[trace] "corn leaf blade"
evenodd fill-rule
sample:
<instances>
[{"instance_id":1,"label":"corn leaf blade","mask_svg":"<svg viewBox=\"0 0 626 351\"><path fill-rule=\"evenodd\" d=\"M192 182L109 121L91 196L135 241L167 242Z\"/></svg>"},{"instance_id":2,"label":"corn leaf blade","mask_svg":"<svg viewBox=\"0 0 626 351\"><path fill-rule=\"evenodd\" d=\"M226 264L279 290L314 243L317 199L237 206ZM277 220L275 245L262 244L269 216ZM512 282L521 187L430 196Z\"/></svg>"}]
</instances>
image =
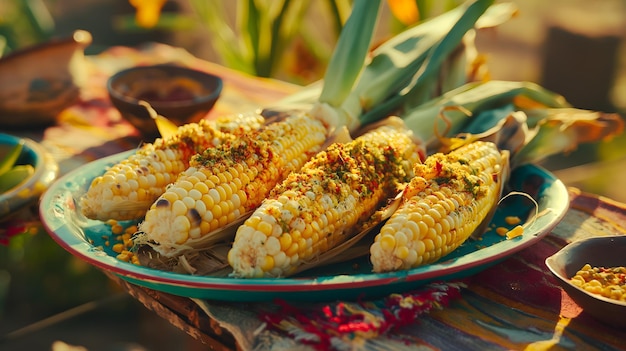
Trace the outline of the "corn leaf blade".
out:
<instances>
[{"instance_id":1,"label":"corn leaf blade","mask_svg":"<svg viewBox=\"0 0 626 351\"><path fill-rule=\"evenodd\" d=\"M607 141L623 133L625 122L618 114L600 112L574 108L549 108L529 112L531 123L535 123L534 135L513 157L513 162L517 165L529 163L538 163L553 155L574 151L581 144L586 144Z\"/></svg>"},{"instance_id":2,"label":"corn leaf blade","mask_svg":"<svg viewBox=\"0 0 626 351\"><path fill-rule=\"evenodd\" d=\"M410 100L412 96L423 94L423 89L429 89L439 69L444 61L459 44L466 33L475 26L477 21L493 3L493 0L478 0L473 2L469 2L458 8L462 13L458 20L452 25L447 33L429 50L428 55L423 63L412 77L411 81L403 91L388 98L383 103L377 104L370 110L365 113L361 116L361 123L366 124L378 119L382 116L389 114L395 108L401 105L406 101Z\"/></svg>"},{"instance_id":3,"label":"corn leaf blade","mask_svg":"<svg viewBox=\"0 0 626 351\"><path fill-rule=\"evenodd\" d=\"M477 133L483 132L498 121L479 121L475 122L471 115L477 115L481 112L508 104L515 104L518 109L522 109L519 104L554 108L563 107L570 107L569 103L560 95L553 93L534 83L528 82L506 81L493 80L486 82L474 82L464 85L428 102L404 112L402 116L406 124L416 135L424 140L430 148L435 147L438 141L434 131L439 131L443 137L453 136L462 131L470 129Z\"/></svg>"},{"instance_id":4,"label":"corn leaf blade","mask_svg":"<svg viewBox=\"0 0 626 351\"><path fill-rule=\"evenodd\" d=\"M318 101L334 107L339 107L350 93L361 71L366 58L369 51L381 4L380 0L356 0L351 14L343 28L337 44L324 76L324 84Z\"/></svg>"}]
</instances>

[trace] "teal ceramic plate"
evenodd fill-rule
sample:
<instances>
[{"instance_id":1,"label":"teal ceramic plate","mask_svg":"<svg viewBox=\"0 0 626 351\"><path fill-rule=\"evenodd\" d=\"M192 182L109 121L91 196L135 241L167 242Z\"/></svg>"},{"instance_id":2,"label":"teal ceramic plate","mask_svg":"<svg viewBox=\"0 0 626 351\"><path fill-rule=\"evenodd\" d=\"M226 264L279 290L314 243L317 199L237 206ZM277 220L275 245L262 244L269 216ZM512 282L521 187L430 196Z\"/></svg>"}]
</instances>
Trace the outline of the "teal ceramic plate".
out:
<instances>
[{"instance_id":1,"label":"teal ceramic plate","mask_svg":"<svg viewBox=\"0 0 626 351\"><path fill-rule=\"evenodd\" d=\"M28 164L32 165L34 169L34 173L29 177L13 188L5 192L0 194L0 219L8 216L20 209L35 202L42 194L53 182L56 178L58 174L58 166L55 160L45 150L39 143L27 138L22 138L7 134L0 133L0 157L4 157L4 153L22 141L24 145L15 165L24 165Z\"/></svg>"},{"instance_id":2,"label":"teal ceramic plate","mask_svg":"<svg viewBox=\"0 0 626 351\"><path fill-rule=\"evenodd\" d=\"M372 298L413 289L430 282L462 278L481 271L542 239L565 215L569 204L568 193L564 184L550 173L538 166L530 165L520 167L511 172L510 189L528 193L537 200L540 214L524 232L523 236L508 240L499 235L493 229L487 232L480 241L469 241L437 263L405 271L379 274L371 273L371 266L366 257L305 272L295 277L275 279L241 279L225 277L194 276L162 271L119 261L114 254L103 242L102 236L110 233L110 228L102 222L85 219L76 209L77 200L86 189L93 178L103 173L105 168L128 155L124 153L92 162L60 178L45 194L40 205L41 218L47 230L54 240L72 254L103 270L109 271L134 284L177 295L198 298L235 301L267 301L277 298L288 300L319 301L341 299ZM505 216L517 216L524 220L535 213L535 206L524 196L511 196L502 202L492 222L492 226L502 226Z\"/></svg>"}]
</instances>

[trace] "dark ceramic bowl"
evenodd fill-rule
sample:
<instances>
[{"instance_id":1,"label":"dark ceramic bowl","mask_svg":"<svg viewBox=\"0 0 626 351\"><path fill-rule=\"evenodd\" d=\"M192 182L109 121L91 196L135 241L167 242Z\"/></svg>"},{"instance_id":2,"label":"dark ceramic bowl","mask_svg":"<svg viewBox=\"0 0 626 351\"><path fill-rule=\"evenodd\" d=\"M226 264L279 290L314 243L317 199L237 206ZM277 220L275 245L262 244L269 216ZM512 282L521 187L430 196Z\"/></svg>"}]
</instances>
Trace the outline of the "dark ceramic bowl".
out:
<instances>
[{"instance_id":1,"label":"dark ceramic bowl","mask_svg":"<svg viewBox=\"0 0 626 351\"><path fill-rule=\"evenodd\" d=\"M7 217L19 209L37 201L44 191L48 188L58 175L59 170L56 162L52 157L39 143L27 138L21 138L8 134L0 133L0 158L4 158L9 149L13 147L18 143L23 142L23 148L17 160L16 164L21 165L29 164L33 166L34 170L33 174L14 187L0 194L0 219Z\"/></svg>"},{"instance_id":2,"label":"dark ceramic bowl","mask_svg":"<svg viewBox=\"0 0 626 351\"><path fill-rule=\"evenodd\" d=\"M165 117L177 125L197 122L206 116L220 96L223 84L221 78L204 72L176 65L156 65L152 66L137 66L123 70L115 74L108 80L107 87L112 104L118 109L123 117L140 131L144 136L152 138L159 136L158 130L146 107L139 104L141 100L148 102L157 113Z\"/></svg>"},{"instance_id":3,"label":"dark ceramic bowl","mask_svg":"<svg viewBox=\"0 0 626 351\"><path fill-rule=\"evenodd\" d=\"M596 294L590 293L570 283L570 279L587 263L594 267L609 267L626 266L626 235L595 237L580 240L569 244L553 255L547 258L545 263L567 293L584 311L598 320L611 326L622 329L626 328L626 302L610 299Z\"/></svg>"}]
</instances>

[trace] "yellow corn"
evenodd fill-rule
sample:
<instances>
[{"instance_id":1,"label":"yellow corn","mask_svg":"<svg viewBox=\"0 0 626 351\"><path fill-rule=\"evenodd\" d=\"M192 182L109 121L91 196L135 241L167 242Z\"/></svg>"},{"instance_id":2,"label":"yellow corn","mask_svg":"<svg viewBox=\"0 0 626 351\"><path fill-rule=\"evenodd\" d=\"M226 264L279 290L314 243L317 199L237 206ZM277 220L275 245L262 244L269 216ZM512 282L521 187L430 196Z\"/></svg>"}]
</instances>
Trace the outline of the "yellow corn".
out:
<instances>
[{"instance_id":1,"label":"yellow corn","mask_svg":"<svg viewBox=\"0 0 626 351\"><path fill-rule=\"evenodd\" d=\"M139 228L142 234L137 237L137 243L147 242L157 251L167 257L176 256L191 248L201 247L212 243L217 236L212 232L233 222L246 213L258 207L274 186L292 171L300 168L309 158L320 150L326 138L326 130L322 123L318 120L303 115L288 117L282 121L270 124L258 131L224 143L218 147L209 149L193 158L189 167L150 208Z\"/></svg>"},{"instance_id":2,"label":"yellow corn","mask_svg":"<svg viewBox=\"0 0 626 351\"><path fill-rule=\"evenodd\" d=\"M357 232L359 225L368 220L384 201L398 191L397 186L410 180L412 164L419 161L418 146L413 143L406 129L400 130L388 126L378 128L348 143L334 143L307 162L300 171L292 173L272 191L270 195L252 215L237 230L233 245L228 255L228 260L233 269L233 275L240 277L279 277L294 274L305 262L314 262L318 256L349 238Z\"/></svg>"},{"instance_id":3,"label":"yellow corn","mask_svg":"<svg viewBox=\"0 0 626 351\"><path fill-rule=\"evenodd\" d=\"M264 118L255 113L227 116L210 121L204 120L179 127L175 135L166 139L160 138L153 143L145 144L129 157L112 166L102 175L95 178L86 193L80 200L80 209L86 217L103 221L111 219L122 220L142 218L150 206L165 190L166 186L175 180L179 173L188 167L190 158L202 150L216 146L227 140L234 139L238 136L261 127Z\"/></svg>"},{"instance_id":4,"label":"yellow corn","mask_svg":"<svg viewBox=\"0 0 626 351\"><path fill-rule=\"evenodd\" d=\"M220 116L213 120L211 120L207 123L213 124L214 128L221 132L238 135L257 130L265 123L264 117L259 113L252 112L254 113L244 113Z\"/></svg>"},{"instance_id":5,"label":"yellow corn","mask_svg":"<svg viewBox=\"0 0 626 351\"><path fill-rule=\"evenodd\" d=\"M499 198L503 171L508 164L508 151L500 152L492 142L474 142L449 153L432 155L422 164L416 164L414 171L416 175L407 186L403 195L403 202L381 229L370 249L370 258L375 272L402 270L434 262L460 246L484 220Z\"/></svg>"}]
</instances>

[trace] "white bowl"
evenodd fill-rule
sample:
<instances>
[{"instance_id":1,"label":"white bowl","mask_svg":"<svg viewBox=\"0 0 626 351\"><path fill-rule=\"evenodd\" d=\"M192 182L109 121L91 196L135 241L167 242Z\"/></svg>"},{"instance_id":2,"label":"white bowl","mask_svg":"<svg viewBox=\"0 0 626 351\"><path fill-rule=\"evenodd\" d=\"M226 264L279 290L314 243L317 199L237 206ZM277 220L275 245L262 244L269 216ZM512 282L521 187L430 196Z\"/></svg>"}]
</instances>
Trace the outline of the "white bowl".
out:
<instances>
[{"instance_id":1,"label":"white bowl","mask_svg":"<svg viewBox=\"0 0 626 351\"><path fill-rule=\"evenodd\" d=\"M594 267L611 267L626 266L626 235L618 235L616 236L609 236L593 237L572 242L545 260L546 265L558 281L567 294L587 313L602 322L615 328L626 329L626 302L608 298L600 295L591 293L571 283L570 279L587 263Z\"/></svg>"}]
</instances>

